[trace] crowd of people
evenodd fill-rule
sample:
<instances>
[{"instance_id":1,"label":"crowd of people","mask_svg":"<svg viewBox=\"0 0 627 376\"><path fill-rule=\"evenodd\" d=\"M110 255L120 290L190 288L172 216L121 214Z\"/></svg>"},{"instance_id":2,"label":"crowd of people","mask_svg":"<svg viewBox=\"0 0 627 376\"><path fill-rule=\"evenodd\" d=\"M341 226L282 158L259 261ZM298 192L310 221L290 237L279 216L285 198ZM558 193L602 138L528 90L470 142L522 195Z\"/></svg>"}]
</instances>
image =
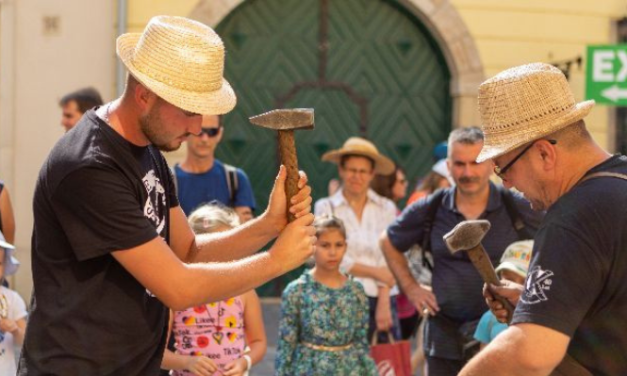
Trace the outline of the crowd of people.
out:
<instances>
[{"instance_id":1,"label":"crowd of people","mask_svg":"<svg viewBox=\"0 0 627 376\"><path fill-rule=\"evenodd\" d=\"M545 375L567 364L585 375L621 375L627 373L627 333L622 321L627 303L627 261L624 212L627 202L627 158L608 154L592 140L583 120L595 103L576 103L563 73L550 65L538 63L512 68L486 81L478 90L482 127L455 128L448 137L445 157L434 162L401 209L409 184L403 168L379 151L374 141L352 136L320 159L337 167L339 183L329 195L313 203L306 173L300 173L298 192L289 203L285 198L286 169L280 166L267 208L260 213L246 172L214 157L225 127L221 117L236 105L236 95L224 77L224 45L212 28L182 17L154 17L143 32L121 35L116 51L129 72L123 96L105 104L94 89L83 89L60 100L67 132L52 150L41 171L34 195L34 224L32 258L34 290L28 316L24 300L5 282L20 266L14 254L15 226L7 189L0 181L0 322L0 374L22 375L206 375L242 376L263 359L268 348L260 301L254 289L313 258L314 264L283 290L275 375L380 375L370 352L371 343L416 339L412 373L433 376L464 375ZM487 219L492 227L481 241L503 284L486 286L467 254L450 252L442 237L462 221ZM185 142L187 153L182 163L169 167L161 152L176 150ZM511 322L509 313L498 296L516 307ZM12 348L24 344L17 366ZM257 251L275 239L267 253ZM287 211L297 218L288 223Z\"/></svg>"}]
</instances>

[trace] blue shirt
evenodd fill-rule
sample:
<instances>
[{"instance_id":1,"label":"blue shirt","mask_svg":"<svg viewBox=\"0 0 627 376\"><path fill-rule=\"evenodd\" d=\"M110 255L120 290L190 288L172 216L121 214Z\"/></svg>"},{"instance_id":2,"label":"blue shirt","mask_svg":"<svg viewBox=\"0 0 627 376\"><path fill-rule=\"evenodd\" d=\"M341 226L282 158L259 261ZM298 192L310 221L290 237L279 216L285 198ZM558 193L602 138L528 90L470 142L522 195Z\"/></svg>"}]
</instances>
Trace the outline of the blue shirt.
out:
<instances>
[{"instance_id":1,"label":"blue shirt","mask_svg":"<svg viewBox=\"0 0 627 376\"><path fill-rule=\"evenodd\" d=\"M490 343L497 335L509 327L507 324L500 323L492 313L491 311L486 311L483 315L480 320L476 330L474 334L474 338L478 341L485 344Z\"/></svg>"},{"instance_id":2,"label":"blue shirt","mask_svg":"<svg viewBox=\"0 0 627 376\"><path fill-rule=\"evenodd\" d=\"M235 207L246 206L254 210L256 205L252 189L248 178L242 169L237 168L238 189L236 190L233 203L231 206L229 191L227 181L226 171L223 163L216 159L212 168L206 172L202 173L190 173L182 170L178 164L175 165L175 170L179 201L182 209L187 216L195 209L202 205L213 201L217 201L225 205Z\"/></svg>"},{"instance_id":3,"label":"blue shirt","mask_svg":"<svg viewBox=\"0 0 627 376\"><path fill-rule=\"evenodd\" d=\"M457 332L459 325L479 319L486 309L485 301L482 295L483 281L465 252L450 253L443 240L443 236L459 223L465 219L455 206L455 187L445 190L441 204L436 214L431 234L431 245L434 262L432 285L440 310L438 314L427 321L425 332L425 351L430 356L452 359L461 359L461 348L457 342ZM483 239L482 243L493 264L497 265L506 247L514 241L520 240L505 207L501 195L494 184L490 182L490 191L486 211L479 217L490 221L492 226ZM392 225L388 227L387 234L392 245L400 251L405 252L414 244L422 244L423 237L424 221L430 197L426 197L416 202L405 209ZM532 211L529 204L521 195L511 192L522 219L531 233L535 233L544 213Z\"/></svg>"}]
</instances>

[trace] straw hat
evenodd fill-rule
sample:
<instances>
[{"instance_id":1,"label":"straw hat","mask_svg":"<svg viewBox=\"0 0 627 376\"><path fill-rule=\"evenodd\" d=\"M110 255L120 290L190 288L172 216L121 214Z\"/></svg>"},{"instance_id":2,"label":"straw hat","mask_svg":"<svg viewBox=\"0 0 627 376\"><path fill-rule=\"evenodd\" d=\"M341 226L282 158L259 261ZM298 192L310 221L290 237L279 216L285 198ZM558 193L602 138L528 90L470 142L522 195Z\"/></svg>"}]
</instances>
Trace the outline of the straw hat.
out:
<instances>
[{"instance_id":1,"label":"straw hat","mask_svg":"<svg viewBox=\"0 0 627 376\"><path fill-rule=\"evenodd\" d=\"M322 156L322 160L339 164L343 155L350 155L365 156L375 161L375 171L377 174L386 175L393 173L395 169L395 164L388 158L380 154L373 143L365 139L357 137L349 137L340 149L329 151Z\"/></svg>"},{"instance_id":2,"label":"straw hat","mask_svg":"<svg viewBox=\"0 0 627 376\"><path fill-rule=\"evenodd\" d=\"M15 247L6 241L1 231L0 234L0 248L4 249L4 276L15 274L20 264L18 260L13 256L13 254Z\"/></svg>"},{"instance_id":3,"label":"straw hat","mask_svg":"<svg viewBox=\"0 0 627 376\"><path fill-rule=\"evenodd\" d=\"M478 102L485 138L484 145L477 159L478 163L497 157L528 143L546 136L574 123L588 115L594 104L593 100L576 103L566 78L560 70L551 65L542 63L534 63L508 69L481 84L479 88Z\"/></svg>"},{"instance_id":4,"label":"straw hat","mask_svg":"<svg viewBox=\"0 0 627 376\"><path fill-rule=\"evenodd\" d=\"M130 72L137 80L164 100L184 110L199 114L211 114L215 115L227 113L235 106L236 96L230 85L223 77L225 52L222 40L212 29L202 23L181 17L167 16L156 16L150 20L143 33L126 33L117 38L117 54Z\"/></svg>"}]
</instances>

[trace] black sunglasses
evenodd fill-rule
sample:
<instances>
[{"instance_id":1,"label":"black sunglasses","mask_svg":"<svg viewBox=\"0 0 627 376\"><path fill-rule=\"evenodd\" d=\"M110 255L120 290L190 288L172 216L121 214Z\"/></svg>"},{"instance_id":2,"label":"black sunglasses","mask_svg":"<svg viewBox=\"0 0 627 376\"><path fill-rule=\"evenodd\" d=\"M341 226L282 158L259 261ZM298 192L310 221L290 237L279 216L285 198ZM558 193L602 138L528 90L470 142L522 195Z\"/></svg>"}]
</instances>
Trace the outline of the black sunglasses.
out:
<instances>
[{"instance_id":1,"label":"black sunglasses","mask_svg":"<svg viewBox=\"0 0 627 376\"><path fill-rule=\"evenodd\" d=\"M197 135L197 137L201 137L204 134L211 138L217 136L217 135L219 132L221 127L220 126L215 128L209 127L205 127L201 128L201 133Z\"/></svg>"},{"instance_id":2,"label":"black sunglasses","mask_svg":"<svg viewBox=\"0 0 627 376\"><path fill-rule=\"evenodd\" d=\"M494 173L500 178L505 181L505 175L508 170L513 166L515 162L521 158L538 140L531 143L527 146L513 159L502 168L498 166L494 165ZM555 145L558 141L550 139L552 140L547 140L550 144Z\"/></svg>"}]
</instances>

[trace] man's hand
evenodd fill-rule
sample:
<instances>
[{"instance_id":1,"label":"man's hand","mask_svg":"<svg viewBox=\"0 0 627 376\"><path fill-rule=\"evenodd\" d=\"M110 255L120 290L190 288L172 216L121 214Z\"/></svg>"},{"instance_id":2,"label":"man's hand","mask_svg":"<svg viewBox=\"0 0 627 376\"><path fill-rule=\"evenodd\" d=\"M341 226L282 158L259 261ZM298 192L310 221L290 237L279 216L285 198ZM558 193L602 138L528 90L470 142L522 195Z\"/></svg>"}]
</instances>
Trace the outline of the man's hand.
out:
<instances>
[{"instance_id":1,"label":"man's hand","mask_svg":"<svg viewBox=\"0 0 627 376\"><path fill-rule=\"evenodd\" d=\"M412 286L406 289L405 293L410 301L411 301L419 312L424 314L427 313L431 315L435 315L440 309L435 296L432 292L430 287L426 286L421 286L417 284L413 284Z\"/></svg>"},{"instance_id":2,"label":"man's hand","mask_svg":"<svg viewBox=\"0 0 627 376\"><path fill-rule=\"evenodd\" d=\"M239 358L225 365L223 375L226 376L243 376L247 370L247 361L243 358Z\"/></svg>"},{"instance_id":3,"label":"man's hand","mask_svg":"<svg viewBox=\"0 0 627 376\"><path fill-rule=\"evenodd\" d=\"M203 356L188 356L186 362L185 369L197 376L210 376L214 374L218 369L217 365L213 361L207 357Z\"/></svg>"},{"instance_id":4,"label":"man's hand","mask_svg":"<svg viewBox=\"0 0 627 376\"><path fill-rule=\"evenodd\" d=\"M316 240L315 229L312 225L314 218L313 214L309 213L298 218L293 222L287 225L281 233L272 247L269 251L272 257L283 269L283 273L294 269L302 264L313 255L314 247Z\"/></svg>"},{"instance_id":5,"label":"man's hand","mask_svg":"<svg viewBox=\"0 0 627 376\"><path fill-rule=\"evenodd\" d=\"M270 195L268 206L265 213L269 219L273 222L276 229L280 232L287 224L287 208L285 188L285 183L287 175L286 168L281 165L272 191ZM311 187L307 185L308 179L306 175L303 171L299 171L300 178L298 184L299 191L291 200L289 204L289 211L297 218L304 216L311 213L311 205L312 201L311 192Z\"/></svg>"},{"instance_id":6,"label":"man's hand","mask_svg":"<svg viewBox=\"0 0 627 376\"><path fill-rule=\"evenodd\" d=\"M506 298L515 308L524 289L524 286L507 280L501 280L502 286L497 286L490 284L485 284L483 290L483 294L490 309L499 322L503 323L507 323L508 312L505 308L499 301L495 299L496 295Z\"/></svg>"}]
</instances>

